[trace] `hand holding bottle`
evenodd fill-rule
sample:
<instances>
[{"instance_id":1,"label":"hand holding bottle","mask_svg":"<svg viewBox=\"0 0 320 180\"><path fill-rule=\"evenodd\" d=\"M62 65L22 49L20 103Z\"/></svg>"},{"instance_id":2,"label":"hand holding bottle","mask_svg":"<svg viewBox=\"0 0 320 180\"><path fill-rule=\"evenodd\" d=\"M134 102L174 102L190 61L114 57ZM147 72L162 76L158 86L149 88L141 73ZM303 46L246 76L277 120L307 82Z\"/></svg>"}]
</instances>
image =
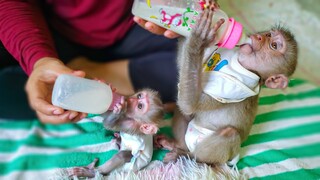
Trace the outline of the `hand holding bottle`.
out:
<instances>
[{"instance_id":1,"label":"hand holding bottle","mask_svg":"<svg viewBox=\"0 0 320 180\"><path fill-rule=\"evenodd\" d=\"M225 21L221 26L218 31L215 37L213 44L220 47L231 49L235 47L235 45L240 44L246 43L248 37L243 33L241 24L237 22L232 18L228 18L227 14L222 11L223 10L217 8L218 6L215 1L208 0L199 2L192 0L150 0L146 2L145 0L135 0L132 11L134 15L138 16L142 18L146 21L148 21L158 25L164 28L187 37L190 33L191 29L195 26L196 22L199 18L199 14L205 9L213 10L215 14L212 20L212 26L222 19Z\"/></svg>"},{"instance_id":2,"label":"hand holding bottle","mask_svg":"<svg viewBox=\"0 0 320 180\"><path fill-rule=\"evenodd\" d=\"M75 76L84 77L85 73L81 71L74 71L66 66L58 59L49 57L45 57L37 61L34 66L33 71L30 75L26 85L26 90L31 107L34 109L38 117L42 122L47 123L57 124L62 123L73 122L77 121L86 116L86 113L80 113L76 111L67 111L60 107L55 106L51 104L51 94L53 86L57 77L61 74L72 74Z\"/></svg>"}]
</instances>

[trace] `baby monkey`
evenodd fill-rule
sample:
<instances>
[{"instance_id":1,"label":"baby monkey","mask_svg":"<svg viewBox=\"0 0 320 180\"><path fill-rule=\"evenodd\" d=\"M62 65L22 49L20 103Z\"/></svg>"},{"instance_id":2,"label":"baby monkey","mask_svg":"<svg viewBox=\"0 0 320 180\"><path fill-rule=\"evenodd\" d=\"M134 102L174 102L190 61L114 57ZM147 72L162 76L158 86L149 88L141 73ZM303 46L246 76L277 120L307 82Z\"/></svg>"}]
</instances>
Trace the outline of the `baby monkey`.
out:
<instances>
[{"instance_id":1,"label":"baby monkey","mask_svg":"<svg viewBox=\"0 0 320 180\"><path fill-rule=\"evenodd\" d=\"M121 133L115 133L118 145L120 145L120 151L105 163L98 167L98 172L103 175L107 175L113 170L123 165L123 170L128 171L130 170L135 171L139 170L147 165L151 160L153 152L153 135L157 133L160 120L162 119L164 114L162 102L157 92L149 89L144 89L131 96L122 99L120 103L115 104L113 111L109 111L102 115L104 117L103 124L106 129ZM71 170L71 176L85 177L89 177L91 178L95 176L95 165L98 159L97 158L87 166L83 167L76 167Z\"/></svg>"},{"instance_id":2,"label":"baby monkey","mask_svg":"<svg viewBox=\"0 0 320 180\"><path fill-rule=\"evenodd\" d=\"M258 105L258 95L263 84L270 88L286 88L288 84L288 77L294 73L297 62L297 44L292 34L286 29L280 26L274 27L271 30L250 35L252 43L244 44L232 50L224 49L218 49L211 57L210 62L204 62L204 57L205 51L210 45L223 21L221 20L214 24L210 21L215 12L209 9L205 9L193 30L189 38L180 37L178 61L179 75L178 95L177 104L179 108L174 115L172 127L173 127L174 139L173 141L161 136L157 137L156 143L162 147L172 150L163 158L166 162L174 160L181 155L188 155L195 158L199 162L214 164L225 163L238 156L241 144L248 136L255 117Z\"/></svg>"}]
</instances>

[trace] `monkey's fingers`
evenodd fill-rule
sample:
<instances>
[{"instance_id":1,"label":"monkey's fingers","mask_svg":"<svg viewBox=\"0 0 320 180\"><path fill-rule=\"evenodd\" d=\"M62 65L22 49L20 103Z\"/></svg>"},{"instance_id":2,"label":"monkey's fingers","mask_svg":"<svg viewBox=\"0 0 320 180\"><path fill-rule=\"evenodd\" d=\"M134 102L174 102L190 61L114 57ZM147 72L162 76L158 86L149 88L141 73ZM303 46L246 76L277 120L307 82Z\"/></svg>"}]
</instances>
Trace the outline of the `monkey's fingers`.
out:
<instances>
[{"instance_id":1,"label":"monkey's fingers","mask_svg":"<svg viewBox=\"0 0 320 180\"><path fill-rule=\"evenodd\" d=\"M217 0L206 0L207 5L208 5L210 10L212 10L220 8L219 4L218 4Z\"/></svg>"},{"instance_id":2,"label":"monkey's fingers","mask_svg":"<svg viewBox=\"0 0 320 180\"><path fill-rule=\"evenodd\" d=\"M178 159L179 155L176 151L170 151L172 152L168 152L165 156L163 160L164 163L174 162Z\"/></svg>"},{"instance_id":3,"label":"monkey's fingers","mask_svg":"<svg viewBox=\"0 0 320 180\"><path fill-rule=\"evenodd\" d=\"M72 174L68 177L72 176L83 177L87 177L91 178L95 177L95 173L94 169L89 169L85 167L76 167L72 169Z\"/></svg>"},{"instance_id":4,"label":"monkey's fingers","mask_svg":"<svg viewBox=\"0 0 320 180\"><path fill-rule=\"evenodd\" d=\"M114 132L114 137L116 138L120 138L120 133L116 132Z\"/></svg>"},{"instance_id":5,"label":"monkey's fingers","mask_svg":"<svg viewBox=\"0 0 320 180\"><path fill-rule=\"evenodd\" d=\"M225 21L224 19L220 19L213 27L214 28L211 28L209 33L208 36L213 42L214 40L214 38L217 31Z\"/></svg>"},{"instance_id":6,"label":"monkey's fingers","mask_svg":"<svg viewBox=\"0 0 320 180\"><path fill-rule=\"evenodd\" d=\"M225 21L224 19L221 19L218 21L217 22L213 27L212 30L215 34L221 26Z\"/></svg>"},{"instance_id":7,"label":"monkey's fingers","mask_svg":"<svg viewBox=\"0 0 320 180\"><path fill-rule=\"evenodd\" d=\"M214 37L210 37L210 35L212 20L211 20L213 13L213 11L209 11L207 18L205 22L205 23L204 27L202 31L201 38L205 40L210 40Z\"/></svg>"},{"instance_id":8,"label":"monkey's fingers","mask_svg":"<svg viewBox=\"0 0 320 180\"><path fill-rule=\"evenodd\" d=\"M208 17L209 13L209 10L205 9L202 13L201 11L200 19L199 19L196 27L194 28L195 30L196 35L199 36L199 35L201 36L203 30L207 22Z\"/></svg>"},{"instance_id":9,"label":"monkey's fingers","mask_svg":"<svg viewBox=\"0 0 320 180\"><path fill-rule=\"evenodd\" d=\"M113 112L117 114L119 114L120 113L122 109L122 105L119 103L117 103L114 107L114 108Z\"/></svg>"}]
</instances>

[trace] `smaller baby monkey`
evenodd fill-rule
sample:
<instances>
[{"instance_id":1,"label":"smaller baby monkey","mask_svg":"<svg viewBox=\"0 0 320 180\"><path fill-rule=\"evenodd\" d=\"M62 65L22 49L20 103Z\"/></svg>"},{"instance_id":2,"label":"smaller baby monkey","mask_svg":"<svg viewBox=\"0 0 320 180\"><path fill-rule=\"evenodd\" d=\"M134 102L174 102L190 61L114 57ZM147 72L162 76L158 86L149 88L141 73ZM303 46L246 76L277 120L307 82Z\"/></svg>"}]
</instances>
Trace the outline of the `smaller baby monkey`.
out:
<instances>
[{"instance_id":1,"label":"smaller baby monkey","mask_svg":"<svg viewBox=\"0 0 320 180\"><path fill-rule=\"evenodd\" d=\"M131 96L122 99L120 103L115 104L113 111L109 111L102 115L104 117L103 124L106 129L121 133L115 133L118 145L120 145L120 151L109 160L100 166L98 168L98 172L103 175L107 175L113 170L123 165L123 170L128 171L130 170L135 171L139 170L147 165L151 160L153 152L153 135L157 133L160 120L162 119L164 114L162 102L157 92L150 89L144 89ZM72 169L71 176L85 177L89 177L91 178L95 176L95 165L98 159L97 158L87 166L83 167L76 167Z\"/></svg>"},{"instance_id":2,"label":"smaller baby monkey","mask_svg":"<svg viewBox=\"0 0 320 180\"><path fill-rule=\"evenodd\" d=\"M288 84L288 77L293 74L297 63L297 44L293 36L288 30L281 27L275 27L268 31L258 33L250 35L251 43L242 45L234 50L218 49L212 56L212 62L208 63L204 62L204 57L205 51L210 45L217 31L223 22L223 19L214 24L210 21L214 15L214 10L210 9L204 10L195 27L193 28L191 36L187 38L181 37L179 47L180 49L178 57L179 79L179 90L177 103L179 108L174 114L173 125L174 141L165 138L160 136L155 139L157 144L172 151L165 156L164 161L170 161L174 160L181 155L188 155L195 158L199 162L214 164L224 163L231 160L237 156L239 152L241 143L248 137L256 112L258 105L258 95L260 91L260 86L264 84L270 88L286 88Z\"/></svg>"}]
</instances>

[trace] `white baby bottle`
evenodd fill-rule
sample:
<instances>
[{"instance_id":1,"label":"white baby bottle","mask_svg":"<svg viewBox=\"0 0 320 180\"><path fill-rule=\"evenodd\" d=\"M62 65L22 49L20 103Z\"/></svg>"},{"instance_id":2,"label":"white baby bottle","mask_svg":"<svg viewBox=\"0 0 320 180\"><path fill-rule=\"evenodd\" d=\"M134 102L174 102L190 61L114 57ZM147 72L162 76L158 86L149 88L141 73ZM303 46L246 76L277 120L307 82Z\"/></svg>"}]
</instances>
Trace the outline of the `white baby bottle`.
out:
<instances>
[{"instance_id":1,"label":"white baby bottle","mask_svg":"<svg viewBox=\"0 0 320 180\"><path fill-rule=\"evenodd\" d=\"M59 107L63 108L67 110L71 110L81 112L95 114L102 114L108 110L112 110L113 106L118 102L124 97L113 92L110 86L104 83L94 80L79 77L67 74L59 75L55 82L52 94L52 104Z\"/></svg>"},{"instance_id":2,"label":"white baby bottle","mask_svg":"<svg viewBox=\"0 0 320 180\"><path fill-rule=\"evenodd\" d=\"M204 4L197 0L134 0L132 11L133 14L146 20L154 23L165 28L175 32L186 37L190 35L191 30L193 26L195 26L197 18L204 7L203 6ZM232 18L228 18L227 14L220 9L216 9L213 18L213 24L223 18L225 21L221 26L218 31L215 37L215 41L213 42L216 46L231 49L238 45L251 42L247 35L243 32L243 28L241 24L236 21Z\"/></svg>"}]
</instances>

